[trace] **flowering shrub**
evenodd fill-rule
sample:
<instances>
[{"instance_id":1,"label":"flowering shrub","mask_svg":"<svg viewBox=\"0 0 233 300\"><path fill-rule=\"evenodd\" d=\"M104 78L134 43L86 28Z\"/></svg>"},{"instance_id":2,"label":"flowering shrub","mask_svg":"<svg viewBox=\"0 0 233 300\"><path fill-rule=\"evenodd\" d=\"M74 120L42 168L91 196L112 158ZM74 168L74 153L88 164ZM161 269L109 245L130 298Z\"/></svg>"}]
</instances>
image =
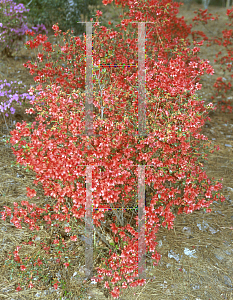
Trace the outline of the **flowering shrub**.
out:
<instances>
[{"instance_id":1,"label":"flowering shrub","mask_svg":"<svg viewBox=\"0 0 233 300\"><path fill-rule=\"evenodd\" d=\"M30 10L25 8L23 4L19 4L17 5L14 1L10 0L0 0L0 21L1 19L0 28L0 44L2 48L1 53L11 57L12 55L14 47L17 52L19 44L18 41L22 41L26 31L29 29L24 19L28 18L23 14ZM43 24L39 25L38 23L39 28L35 28L37 32L44 32L48 33L48 32Z\"/></svg>"},{"instance_id":2,"label":"flowering shrub","mask_svg":"<svg viewBox=\"0 0 233 300\"><path fill-rule=\"evenodd\" d=\"M32 100L36 97L33 95L31 96L27 93L18 94L18 89L25 87L27 86L25 85L22 86L22 82L20 80L19 82L15 81L11 81L11 83L8 83L7 80L4 80L4 83L1 84L0 85L0 109L1 113L5 113L6 111L5 116L9 117L8 110L10 110L11 114L15 113L14 103L16 103L22 105L22 101L19 101L20 98L27 101ZM9 87L7 88L9 89L4 91L4 87ZM1 80L0 79L0 83L3 81ZM16 85L17 83L18 87Z\"/></svg>"},{"instance_id":3,"label":"flowering shrub","mask_svg":"<svg viewBox=\"0 0 233 300\"><path fill-rule=\"evenodd\" d=\"M93 130L98 137L89 137L84 134L85 98L83 91L85 84L85 57L87 52L86 45L77 36L65 40L67 33L63 33L65 45L60 47L58 64L63 61L67 63L67 68L49 63L40 71L37 64L27 63L31 74L37 72L38 76L34 78L36 82L52 81L44 90L40 84L35 90L42 92L35 100L30 102L34 106L26 111L33 114L37 111L39 116L33 124L17 123L10 140L18 163L36 172L35 186L41 181L46 195L56 199L57 203L52 207L48 205L43 209L25 202L20 203L28 209L19 208L15 202L14 217L10 220L20 229L22 219L29 224L31 230L40 230L37 221L42 219L50 226L56 226L65 221L71 225L64 225L72 232L71 218L82 219L85 215L86 190L84 182L86 165L92 165L92 189L94 210L92 214L94 225L99 227L106 216L109 206L121 207L129 205L136 196L133 188L137 183L138 173L136 165L154 165L146 168L145 184L151 189L152 197L150 204L145 208L146 218L145 243L147 252L151 252L156 266L161 256L156 250L156 234L160 226L172 229L176 214L189 213L202 207L209 213L209 207L214 200L224 201L224 197L218 192L223 186L218 182L208 179L200 160L207 157L207 153L214 150L206 137L200 134L208 110L213 109L211 104L207 106L195 95L195 91L201 88L198 79L206 71L209 75L214 72L208 61L202 61L197 56L199 48L188 49L189 44L186 40L191 28L181 19L176 18L178 3L163 1L142 2L124 1L121 5L130 5L129 19L123 19L120 25L121 33L97 25L101 12L97 11L97 18L93 37L94 95ZM116 213L116 223L109 223L117 251L109 250L110 257L104 261L102 268L97 268L98 276L92 277L97 281L105 281L105 287L109 289L114 297L119 298L120 289L144 284L146 279L138 279L138 234L136 230L139 217L135 217L132 225L123 223ZM145 60L146 78L146 119L150 129L146 136L134 135L138 127L137 70L135 66L128 68L113 68L108 73L105 66L100 70L99 63L112 64L110 57L114 57L115 65L137 65L137 43L135 38L127 33L123 40L125 29L133 21L142 22L148 20L155 24L148 24L147 39L150 56ZM47 42L47 37L40 35L26 44L32 49L42 44L45 52L54 52L51 43ZM27 188L29 198L36 196L36 189ZM11 215L11 208L5 207L6 212L2 212L3 219ZM58 25L54 25L55 37L61 34ZM38 58L41 63L44 59L44 53L39 53ZM77 237L74 232L70 240L75 241ZM27 270L25 263L23 269ZM132 28L137 28L135 23ZM22 265L19 257L18 262Z\"/></svg>"},{"instance_id":4,"label":"flowering shrub","mask_svg":"<svg viewBox=\"0 0 233 300\"><path fill-rule=\"evenodd\" d=\"M77 35L82 34L85 30L85 24L76 23L82 21L81 14L85 20L89 20L95 11L93 7L98 5L97 0L71 0L73 1L55 0L57 1L51 0L29 1L25 0L16 0L16 2L23 3L25 7L29 7L28 17L29 23L34 24L43 23L47 28L51 28L53 24L59 20L60 27L64 32L71 28L74 29L74 34Z\"/></svg>"}]
</instances>

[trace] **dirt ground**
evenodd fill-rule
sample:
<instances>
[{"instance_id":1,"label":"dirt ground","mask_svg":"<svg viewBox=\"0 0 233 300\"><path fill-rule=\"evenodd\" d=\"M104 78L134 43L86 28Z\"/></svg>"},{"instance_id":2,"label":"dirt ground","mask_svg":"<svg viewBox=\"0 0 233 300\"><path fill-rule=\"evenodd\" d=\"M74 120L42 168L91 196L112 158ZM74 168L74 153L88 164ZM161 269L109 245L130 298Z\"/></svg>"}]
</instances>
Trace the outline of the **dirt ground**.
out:
<instances>
[{"instance_id":1,"label":"dirt ground","mask_svg":"<svg viewBox=\"0 0 233 300\"><path fill-rule=\"evenodd\" d=\"M151 259L147 259L147 273L150 278L145 286L125 290L120 300L136 299L183 300L187 299L204 300L233 299L233 171L233 113L224 113L218 110L210 114L211 120L206 122L202 131L214 144L220 146L220 150L208 155L208 161L203 164L209 178L219 179L223 178L223 191L226 201L213 203L211 213L205 213L201 210L188 215L178 215L174 223L174 229L169 231L163 227L157 234L158 251L162 256L157 267L152 269ZM79 277L83 275L85 244L82 238L78 239L73 249L79 254L75 258L75 266L67 270L55 268L53 275L59 273L67 284L66 291L71 294L65 297L65 288L55 291L48 282L42 287L16 292L18 277L17 270L11 274L12 267L3 267L7 251L14 251L16 247L33 235L27 226L22 225L23 229L16 229L11 222L0 220L0 299L105 299L109 296L101 284L82 283ZM0 211L4 211L3 206L13 207L13 202L20 202L24 200L37 201L26 197L26 186L33 186L35 175L32 171L28 173L23 169L10 165L15 158L11 149L3 141L9 134L3 117L0 117ZM24 49L13 58L0 57L0 80L15 81L21 81L26 85L24 92L32 85L36 86L33 77L23 65L26 61L35 59L35 52ZM210 99L214 94L213 85L217 77L223 76L228 80L232 80L228 74L223 74L218 64L214 63L215 55L219 50L221 46L213 46L209 48L202 46L199 57L209 60L215 71L213 76L205 74L201 80L203 87L198 93L207 103L212 102L215 106L221 98ZM205 26L199 25L192 30L202 30L208 37L221 36L221 32L225 27L225 23L229 21L226 16L226 8L210 6L209 13L220 15L219 20ZM14 124L23 120L32 121L31 117L24 112L25 107L16 106L16 114L10 119L6 117L6 123L10 130L14 130ZM202 5L191 4L190 10L184 5L179 12L178 17L184 16L188 24L192 23L192 19L195 15L194 11L199 8L203 9ZM120 10L107 6L101 9L106 19L115 20ZM95 268L106 252L102 251L103 243L97 240L97 245L94 254ZM45 197L41 188L40 197L40 204L52 203L51 199ZM76 228L80 238L84 233L83 223L78 223ZM43 239L49 234L44 228L38 235ZM37 248L29 247L24 249L24 253L36 252ZM226 96L233 98L230 92ZM45 273L52 270L51 266ZM76 276L72 275L76 272Z\"/></svg>"}]
</instances>

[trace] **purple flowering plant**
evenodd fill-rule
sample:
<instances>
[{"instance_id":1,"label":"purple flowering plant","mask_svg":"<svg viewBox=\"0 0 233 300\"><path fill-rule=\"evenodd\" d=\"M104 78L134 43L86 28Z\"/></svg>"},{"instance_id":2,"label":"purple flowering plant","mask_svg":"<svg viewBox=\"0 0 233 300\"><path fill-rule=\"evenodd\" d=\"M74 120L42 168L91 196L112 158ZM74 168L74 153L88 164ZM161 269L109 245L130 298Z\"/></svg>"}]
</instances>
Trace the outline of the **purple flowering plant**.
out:
<instances>
[{"instance_id":1,"label":"purple flowering plant","mask_svg":"<svg viewBox=\"0 0 233 300\"><path fill-rule=\"evenodd\" d=\"M0 0L0 21L1 19L0 28L0 52L4 53L8 56L12 56L13 51L14 47L17 52L19 44L14 43L18 41L22 41L26 34L25 34L27 30L31 31L28 26L25 22L26 16L22 15L30 10L25 8L23 4L17 4L11 0ZM6 124L5 116L9 118L9 112L11 115L15 114L15 104L23 105L20 100L27 100L29 101L34 99L34 96L30 95L27 93L20 93L19 90L23 88L25 91L26 85L23 86L21 81L18 82L16 81L8 83L7 80L0 80L0 115L2 115ZM49 33L44 25L45 24L38 24L31 29L37 33ZM7 129L8 127L6 123Z\"/></svg>"},{"instance_id":2,"label":"purple flowering plant","mask_svg":"<svg viewBox=\"0 0 233 300\"><path fill-rule=\"evenodd\" d=\"M26 9L23 4L17 4L11 0L0 0L0 17L1 21L0 26L0 47L2 43L2 53L6 52L7 56L12 56L14 46L16 47L16 51L20 50L18 49L19 44L18 41L22 41L25 36L26 31L29 30L28 25L26 22L27 16L24 16L25 13L29 11L29 9ZM43 24L39 25L39 23L37 26L32 28L38 33L48 33L48 32ZM15 42L17 42L15 46Z\"/></svg>"}]
</instances>

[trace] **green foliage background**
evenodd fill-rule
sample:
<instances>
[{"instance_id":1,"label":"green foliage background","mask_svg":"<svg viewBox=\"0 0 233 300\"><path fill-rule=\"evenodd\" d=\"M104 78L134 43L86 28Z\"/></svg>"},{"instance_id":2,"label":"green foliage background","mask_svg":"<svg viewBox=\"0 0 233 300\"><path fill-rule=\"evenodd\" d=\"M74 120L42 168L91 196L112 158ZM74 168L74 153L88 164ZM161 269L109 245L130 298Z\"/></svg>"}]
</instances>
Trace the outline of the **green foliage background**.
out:
<instances>
[{"instance_id":1,"label":"green foliage background","mask_svg":"<svg viewBox=\"0 0 233 300\"><path fill-rule=\"evenodd\" d=\"M88 8L89 5L97 6L102 4L102 0L73 0L75 7L74 11L69 14L68 20L66 20L66 16L68 12L68 0L14 0L15 3L20 4L20 3L24 4L25 8L30 10L29 12L24 14L27 16L27 21L34 26L42 23L46 26L47 30L51 31L52 24L59 23L59 27L62 31L66 31L72 28L74 31L74 35L79 35L85 32L85 24L75 23L77 22L81 22L81 14L84 14L85 21L89 21L92 16L95 15L96 8Z\"/></svg>"},{"instance_id":2,"label":"green foliage background","mask_svg":"<svg viewBox=\"0 0 233 300\"><path fill-rule=\"evenodd\" d=\"M25 8L29 8L30 10L26 15L30 24L35 25L43 23L46 27L49 32L53 33L53 30L51 29L52 25L58 22L59 23L59 27L62 31L66 31L72 28L74 31L74 35L82 35L85 31L85 24L77 23L75 22L81 22L81 13L84 17L85 21L89 21L91 17L95 16L97 5L103 6L102 0L73 0L75 7L74 11L69 13L69 17L66 21L66 17L68 13L68 0L12 0L17 4L21 3L24 4ZM209 5L215 5L222 6L226 0L211 0ZM178 2L183 2L187 4L191 1L193 3L197 3L201 4L203 0L175 0ZM90 8L89 6L93 6Z\"/></svg>"}]
</instances>

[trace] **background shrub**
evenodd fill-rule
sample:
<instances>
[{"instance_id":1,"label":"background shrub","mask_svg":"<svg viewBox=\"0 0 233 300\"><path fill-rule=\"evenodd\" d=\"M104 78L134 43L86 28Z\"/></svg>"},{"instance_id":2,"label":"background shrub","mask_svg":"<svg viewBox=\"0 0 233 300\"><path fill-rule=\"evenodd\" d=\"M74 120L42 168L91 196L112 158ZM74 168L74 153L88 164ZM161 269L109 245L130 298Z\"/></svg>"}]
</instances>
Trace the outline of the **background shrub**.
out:
<instances>
[{"instance_id":1,"label":"background shrub","mask_svg":"<svg viewBox=\"0 0 233 300\"><path fill-rule=\"evenodd\" d=\"M81 13L84 17L85 21L89 21L92 16L95 15L95 9L89 7L90 5L95 6L102 4L102 0L31 0L29 3L29 0L15 0L16 4L23 3L26 8L31 10L27 14L28 23L34 26L42 23L45 25L49 32L53 32L51 28L53 24L59 22L59 27L62 31L66 31L72 28L74 31L74 35L79 35L85 32L85 24L75 23L77 22L81 22Z\"/></svg>"}]
</instances>

